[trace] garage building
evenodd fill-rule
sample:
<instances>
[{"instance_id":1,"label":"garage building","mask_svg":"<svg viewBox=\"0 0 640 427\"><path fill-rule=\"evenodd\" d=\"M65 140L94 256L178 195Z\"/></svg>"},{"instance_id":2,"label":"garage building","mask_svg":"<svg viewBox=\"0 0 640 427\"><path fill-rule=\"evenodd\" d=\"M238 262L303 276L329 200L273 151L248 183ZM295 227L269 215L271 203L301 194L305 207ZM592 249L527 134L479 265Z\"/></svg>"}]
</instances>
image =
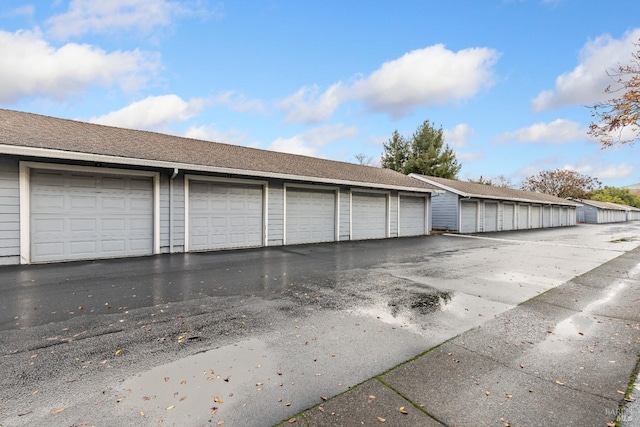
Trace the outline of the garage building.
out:
<instances>
[{"instance_id":1,"label":"garage building","mask_svg":"<svg viewBox=\"0 0 640 427\"><path fill-rule=\"evenodd\" d=\"M577 221L583 223L595 224L621 222L639 219L638 213L638 209L633 207L609 202L605 202L590 200L582 200L576 200L582 205L577 210Z\"/></svg>"},{"instance_id":2,"label":"garage building","mask_svg":"<svg viewBox=\"0 0 640 427\"><path fill-rule=\"evenodd\" d=\"M434 186L390 170L316 158L185 138L157 133L125 129L0 109L0 264L36 263L271 246L295 244L427 235L430 231L430 201Z\"/></svg>"},{"instance_id":3,"label":"garage building","mask_svg":"<svg viewBox=\"0 0 640 427\"><path fill-rule=\"evenodd\" d=\"M462 233L472 233L545 228L576 225L576 209L580 203L545 194L443 178L413 174L409 176L438 188L441 192L432 198L432 225L433 229Z\"/></svg>"}]
</instances>

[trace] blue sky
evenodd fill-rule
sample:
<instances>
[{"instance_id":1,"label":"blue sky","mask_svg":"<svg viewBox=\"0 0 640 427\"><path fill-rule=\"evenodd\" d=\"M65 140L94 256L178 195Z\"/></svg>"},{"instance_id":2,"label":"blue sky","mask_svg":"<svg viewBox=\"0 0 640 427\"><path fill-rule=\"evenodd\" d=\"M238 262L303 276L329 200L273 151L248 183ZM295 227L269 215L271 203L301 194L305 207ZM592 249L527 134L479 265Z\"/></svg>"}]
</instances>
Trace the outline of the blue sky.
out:
<instances>
[{"instance_id":1,"label":"blue sky","mask_svg":"<svg viewBox=\"0 0 640 427\"><path fill-rule=\"evenodd\" d=\"M378 164L383 146L395 129L408 137L425 119L444 129L446 142L453 148L462 166L460 179L505 176L518 186L522 179L545 169L568 168L600 179L606 185L622 186L640 182L640 158L637 145L604 149L585 133L591 120L589 105L607 98L603 91L610 82L605 71L629 62L640 38L640 1L530 0L402 1L310 1L102 0L3 0L0 4L0 107L54 116L352 162L356 154L365 154Z\"/></svg>"}]
</instances>

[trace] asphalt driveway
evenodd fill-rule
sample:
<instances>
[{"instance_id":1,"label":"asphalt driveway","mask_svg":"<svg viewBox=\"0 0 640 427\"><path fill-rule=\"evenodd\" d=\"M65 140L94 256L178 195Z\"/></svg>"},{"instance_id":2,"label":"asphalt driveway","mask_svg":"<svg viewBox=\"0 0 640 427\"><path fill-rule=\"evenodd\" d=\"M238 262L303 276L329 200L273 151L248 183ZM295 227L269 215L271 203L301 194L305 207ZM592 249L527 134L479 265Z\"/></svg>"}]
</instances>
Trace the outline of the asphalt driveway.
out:
<instances>
[{"instance_id":1,"label":"asphalt driveway","mask_svg":"<svg viewBox=\"0 0 640 427\"><path fill-rule=\"evenodd\" d=\"M212 253L167 255L144 258L0 268L0 381L0 425L182 425L272 425L395 366L530 299L631 250L640 245L640 223L628 223L467 236L436 235L427 237L298 246Z\"/></svg>"}]
</instances>

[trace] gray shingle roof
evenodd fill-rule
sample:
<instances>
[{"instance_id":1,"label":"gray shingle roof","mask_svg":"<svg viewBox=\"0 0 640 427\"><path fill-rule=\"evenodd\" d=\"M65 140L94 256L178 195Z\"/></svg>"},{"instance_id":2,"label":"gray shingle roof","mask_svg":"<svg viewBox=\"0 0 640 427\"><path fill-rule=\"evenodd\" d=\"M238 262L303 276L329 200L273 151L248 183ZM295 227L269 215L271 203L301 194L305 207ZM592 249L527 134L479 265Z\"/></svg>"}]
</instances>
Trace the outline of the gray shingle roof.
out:
<instances>
[{"instance_id":1,"label":"gray shingle roof","mask_svg":"<svg viewBox=\"0 0 640 427\"><path fill-rule=\"evenodd\" d=\"M572 206L579 206L580 204L576 202L547 194L509 188L493 186L483 184L442 178L415 174L410 175L426 181L442 189L452 191L464 197L468 197L485 198L533 203L554 204Z\"/></svg>"},{"instance_id":2,"label":"gray shingle roof","mask_svg":"<svg viewBox=\"0 0 640 427\"><path fill-rule=\"evenodd\" d=\"M174 163L195 170L210 170L214 168L248 176L285 178L349 184L360 184L365 187L392 188L425 192L433 191L434 187L392 170L304 156L199 140L146 131L126 129L9 110L0 109L0 153L11 154L16 152L9 146L62 151L63 159L67 152L72 159L72 153L79 153L139 160L142 166L147 161Z\"/></svg>"}]
</instances>

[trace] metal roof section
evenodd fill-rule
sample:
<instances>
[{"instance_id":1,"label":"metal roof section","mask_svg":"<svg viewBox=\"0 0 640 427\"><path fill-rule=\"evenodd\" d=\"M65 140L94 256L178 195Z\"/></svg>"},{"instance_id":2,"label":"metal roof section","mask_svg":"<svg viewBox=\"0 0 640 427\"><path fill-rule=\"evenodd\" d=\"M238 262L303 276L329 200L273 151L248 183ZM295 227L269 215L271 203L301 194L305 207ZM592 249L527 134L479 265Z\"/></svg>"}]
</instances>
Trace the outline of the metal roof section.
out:
<instances>
[{"instance_id":1,"label":"metal roof section","mask_svg":"<svg viewBox=\"0 0 640 427\"><path fill-rule=\"evenodd\" d=\"M436 191L435 187L425 182L416 180L393 170L305 156L187 138L153 132L127 129L10 110L0 109L0 154L24 155L28 156L166 168L178 168L187 170L255 177L276 178L300 181L389 189L427 193Z\"/></svg>"},{"instance_id":2,"label":"metal roof section","mask_svg":"<svg viewBox=\"0 0 640 427\"><path fill-rule=\"evenodd\" d=\"M640 209L632 206L619 204L618 203L597 201L593 200L579 200L580 203L602 209L616 210L625 211L640 211ZM576 198L571 200L577 200Z\"/></svg>"},{"instance_id":3,"label":"metal roof section","mask_svg":"<svg viewBox=\"0 0 640 427\"><path fill-rule=\"evenodd\" d=\"M462 197L502 200L540 204L571 206L575 207L580 206L579 202L546 194L527 191L503 187L492 186L483 184L415 174L410 174L409 176L447 191L457 194Z\"/></svg>"}]
</instances>

